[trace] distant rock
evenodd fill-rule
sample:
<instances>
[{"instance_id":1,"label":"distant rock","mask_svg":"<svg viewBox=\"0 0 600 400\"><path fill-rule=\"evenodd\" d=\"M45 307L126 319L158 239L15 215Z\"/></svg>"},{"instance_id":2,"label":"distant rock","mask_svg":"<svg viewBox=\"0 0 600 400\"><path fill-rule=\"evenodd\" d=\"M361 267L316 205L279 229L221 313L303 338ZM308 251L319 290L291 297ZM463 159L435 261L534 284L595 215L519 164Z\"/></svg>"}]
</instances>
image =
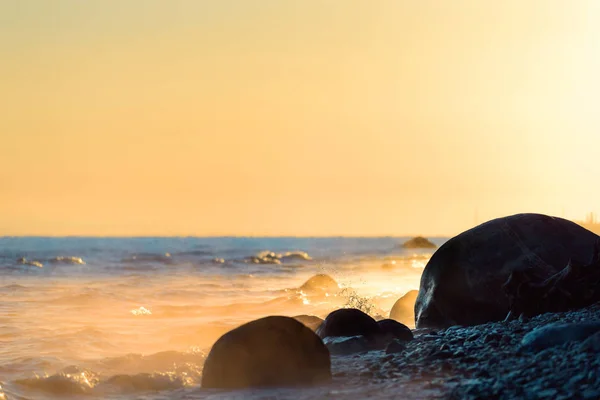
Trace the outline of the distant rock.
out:
<instances>
[{"instance_id":1,"label":"distant rock","mask_svg":"<svg viewBox=\"0 0 600 400\"><path fill-rule=\"evenodd\" d=\"M323 319L313 315L298 315L293 317L296 320L302 323L309 328L314 331L316 331L323 321Z\"/></svg>"},{"instance_id":2,"label":"distant rock","mask_svg":"<svg viewBox=\"0 0 600 400\"><path fill-rule=\"evenodd\" d=\"M331 380L331 365L329 351L320 338L312 331L301 323L290 317L272 316L247 323L223 335L213 346L205 362L202 378L202 388L227 388L225 389L313 385L324 383Z\"/></svg>"},{"instance_id":3,"label":"distant rock","mask_svg":"<svg viewBox=\"0 0 600 400\"><path fill-rule=\"evenodd\" d=\"M415 313L414 315L415 304L418 294L418 290L411 290L405 294L395 302L390 312L389 318L400 322L406 325L410 326L414 326L415 322Z\"/></svg>"},{"instance_id":4,"label":"distant rock","mask_svg":"<svg viewBox=\"0 0 600 400\"><path fill-rule=\"evenodd\" d=\"M510 302L502 287L514 270L526 270L539 279L546 279L564 269L570 260L580 263L588 262L592 257L595 245L599 237L593 233L568 220L539 214L518 214L490 221L469 230L449 240L434 253L424 269L415 306L416 328L444 328L456 325L468 326L505 319L510 309Z\"/></svg>"},{"instance_id":5,"label":"distant rock","mask_svg":"<svg viewBox=\"0 0 600 400\"><path fill-rule=\"evenodd\" d=\"M437 248L437 245L436 245L424 237L418 236L409 240L402 244L402 248L413 249L424 248L433 249Z\"/></svg>"}]
</instances>

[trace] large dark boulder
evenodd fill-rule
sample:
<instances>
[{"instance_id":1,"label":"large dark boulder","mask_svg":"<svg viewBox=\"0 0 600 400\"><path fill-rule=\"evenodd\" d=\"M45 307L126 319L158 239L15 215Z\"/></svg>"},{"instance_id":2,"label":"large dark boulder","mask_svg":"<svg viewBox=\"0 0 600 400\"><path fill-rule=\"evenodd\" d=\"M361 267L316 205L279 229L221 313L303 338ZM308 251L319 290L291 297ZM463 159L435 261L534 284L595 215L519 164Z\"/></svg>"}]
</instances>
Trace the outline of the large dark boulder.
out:
<instances>
[{"instance_id":1,"label":"large dark boulder","mask_svg":"<svg viewBox=\"0 0 600 400\"><path fill-rule=\"evenodd\" d=\"M331 312L317 330L317 334L320 338L335 337L364 336L368 338L374 338L382 335L383 331L375 320L367 314L357 309L348 308L346 309L341 309Z\"/></svg>"},{"instance_id":2,"label":"large dark boulder","mask_svg":"<svg viewBox=\"0 0 600 400\"><path fill-rule=\"evenodd\" d=\"M405 294L395 302L390 312L389 318L410 326L414 326L415 320L415 316L414 312L416 300L418 294L418 290L411 290Z\"/></svg>"},{"instance_id":3,"label":"large dark boulder","mask_svg":"<svg viewBox=\"0 0 600 400\"><path fill-rule=\"evenodd\" d=\"M504 319L509 311L509 301L503 290L503 285L513 271L527 271L540 279L546 279L564 269L569 261L585 263L591 259L598 236L574 223L564 219L537 214L519 214L493 220L466 231L448 241L436 251L424 269L415 306L416 328L442 328L454 325L474 325Z\"/></svg>"},{"instance_id":4,"label":"large dark boulder","mask_svg":"<svg viewBox=\"0 0 600 400\"><path fill-rule=\"evenodd\" d=\"M272 316L247 323L223 335L213 346L205 362L202 379L202 388L240 388L286 386L300 386L320 384L331 380L331 367L329 351L317 335L301 323L290 317Z\"/></svg>"}]
</instances>

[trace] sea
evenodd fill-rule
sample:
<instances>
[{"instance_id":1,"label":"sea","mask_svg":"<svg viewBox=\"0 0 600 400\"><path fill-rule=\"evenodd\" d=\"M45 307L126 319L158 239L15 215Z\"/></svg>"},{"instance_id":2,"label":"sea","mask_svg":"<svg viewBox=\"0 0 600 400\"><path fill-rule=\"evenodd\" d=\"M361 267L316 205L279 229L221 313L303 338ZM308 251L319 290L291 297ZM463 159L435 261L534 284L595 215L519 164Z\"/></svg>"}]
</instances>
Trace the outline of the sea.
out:
<instances>
[{"instance_id":1,"label":"sea","mask_svg":"<svg viewBox=\"0 0 600 400\"><path fill-rule=\"evenodd\" d=\"M410 238L396 237L368 238L305 238L171 237L167 238L3 237L0 241L0 399L186 399L279 398L270 391L234 392L203 389L200 385L204 360L214 342L224 333L246 322L269 315L314 315L324 318L329 312L342 307L360 308L375 317L387 317L395 301L409 290L418 289L421 274L434 249L405 249L400 245ZM327 274L337 281L339 293L314 296L301 289L302 284L316 274ZM447 240L442 237L429 239L439 246ZM286 392L289 398L296 398L295 392Z\"/></svg>"}]
</instances>

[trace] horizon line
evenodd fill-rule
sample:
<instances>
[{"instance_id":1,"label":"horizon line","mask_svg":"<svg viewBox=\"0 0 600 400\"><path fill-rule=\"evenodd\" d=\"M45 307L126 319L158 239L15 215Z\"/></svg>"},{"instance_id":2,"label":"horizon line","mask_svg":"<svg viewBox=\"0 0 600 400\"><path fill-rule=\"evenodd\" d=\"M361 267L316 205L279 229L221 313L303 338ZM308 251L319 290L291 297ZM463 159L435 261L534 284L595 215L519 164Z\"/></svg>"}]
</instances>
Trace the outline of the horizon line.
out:
<instances>
[{"instance_id":1,"label":"horizon line","mask_svg":"<svg viewBox=\"0 0 600 400\"><path fill-rule=\"evenodd\" d=\"M24 235L0 235L0 239L17 238L243 238L331 238L395 238L416 237L443 238L450 237L450 235L442 235L438 234L434 235L416 234L378 234L374 235L346 234L309 235L271 235L267 234L263 235L230 235L226 234L204 235L86 235L44 235L26 234Z\"/></svg>"}]
</instances>

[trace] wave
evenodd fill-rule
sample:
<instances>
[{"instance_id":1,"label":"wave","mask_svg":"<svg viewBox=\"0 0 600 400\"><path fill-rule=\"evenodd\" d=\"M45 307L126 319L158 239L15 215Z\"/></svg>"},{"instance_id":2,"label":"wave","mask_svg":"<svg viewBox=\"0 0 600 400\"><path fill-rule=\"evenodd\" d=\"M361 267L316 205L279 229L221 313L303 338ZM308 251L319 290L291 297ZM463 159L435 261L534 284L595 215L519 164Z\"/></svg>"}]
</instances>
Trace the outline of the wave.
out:
<instances>
[{"instance_id":1,"label":"wave","mask_svg":"<svg viewBox=\"0 0 600 400\"><path fill-rule=\"evenodd\" d=\"M33 260L28 260L24 257L22 257L17 260L17 264L24 265L32 266L40 268L43 268L43 264L39 261Z\"/></svg>"},{"instance_id":2,"label":"wave","mask_svg":"<svg viewBox=\"0 0 600 400\"><path fill-rule=\"evenodd\" d=\"M25 257L21 257L16 260L16 265L26 265L41 268L43 268L45 263L57 264L80 265L85 265L86 263L81 257L71 256L57 256L48 259L44 259L30 260Z\"/></svg>"},{"instance_id":3,"label":"wave","mask_svg":"<svg viewBox=\"0 0 600 400\"><path fill-rule=\"evenodd\" d=\"M143 373L131 375L126 374L116 375L102 380L96 373L90 371L74 373L68 373L62 372L54 375L16 380L14 383L24 387L56 396L93 394L98 395L113 393L128 394L139 392L154 392L177 389L198 384L200 373L191 376L186 373L167 372Z\"/></svg>"},{"instance_id":4,"label":"wave","mask_svg":"<svg viewBox=\"0 0 600 400\"><path fill-rule=\"evenodd\" d=\"M29 287L18 284L8 284L10 285L0 286L0 291L23 291L31 289Z\"/></svg>"},{"instance_id":5,"label":"wave","mask_svg":"<svg viewBox=\"0 0 600 400\"><path fill-rule=\"evenodd\" d=\"M186 352L166 351L146 356L135 354L129 354L124 356L104 359L91 363L92 368L85 368L78 366L69 366L54 374L16 380L15 384L34 390L57 396L78 394L99 395L112 393L129 394L139 392L155 392L182 388L199 384L205 357L205 353L194 351Z\"/></svg>"},{"instance_id":6,"label":"wave","mask_svg":"<svg viewBox=\"0 0 600 400\"><path fill-rule=\"evenodd\" d=\"M292 251L284 253L277 253L267 250L257 253L257 254L247 258L246 261L251 263L258 264L281 264L285 262L292 261L300 262L305 261L310 261L313 259L306 252L300 251Z\"/></svg>"},{"instance_id":7,"label":"wave","mask_svg":"<svg viewBox=\"0 0 600 400\"><path fill-rule=\"evenodd\" d=\"M192 366L201 367L205 359L205 353L194 349L187 352L166 351L155 353L150 355L132 354L128 354L124 356L102 359L95 364L95 367L100 370L111 371L111 373L127 374L138 373L167 372L177 370L183 367L188 367Z\"/></svg>"},{"instance_id":8,"label":"wave","mask_svg":"<svg viewBox=\"0 0 600 400\"><path fill-rule=\"evenodd\" d=\"M142 263L152 263L169 264L173 264L173 259L170 253L167 252L162 254L154 254L150 253L142 254L137 254L123 259L122 262L127 263L133 264Z\"/></svg>"},{"instance_id":9,"label":"wave","mask_svg":"<svg viewBox=\"0 0 600 400\"><path fill-rule=\"evenodd\" d=\"M67 256L56 256L58 257L51 258L48 262L55 263L64 264L81 265L85 265L86 263L81 257Z\"/></svg>"},{"instance_id":10,"label":"wave","mask_svg":"<svg viewBox=\"0 0 600 400\"><path fill-rule=\"evenodd\" d=\"M82 394L90 393L93 388L98 384L98 378L92 373L88 372L74 373L75 374L61 372L61 373L43 377L38 376L31 378L22 379L15 381L16 384L22 386L55 395Z\"/></svg>"}]
</instances>

